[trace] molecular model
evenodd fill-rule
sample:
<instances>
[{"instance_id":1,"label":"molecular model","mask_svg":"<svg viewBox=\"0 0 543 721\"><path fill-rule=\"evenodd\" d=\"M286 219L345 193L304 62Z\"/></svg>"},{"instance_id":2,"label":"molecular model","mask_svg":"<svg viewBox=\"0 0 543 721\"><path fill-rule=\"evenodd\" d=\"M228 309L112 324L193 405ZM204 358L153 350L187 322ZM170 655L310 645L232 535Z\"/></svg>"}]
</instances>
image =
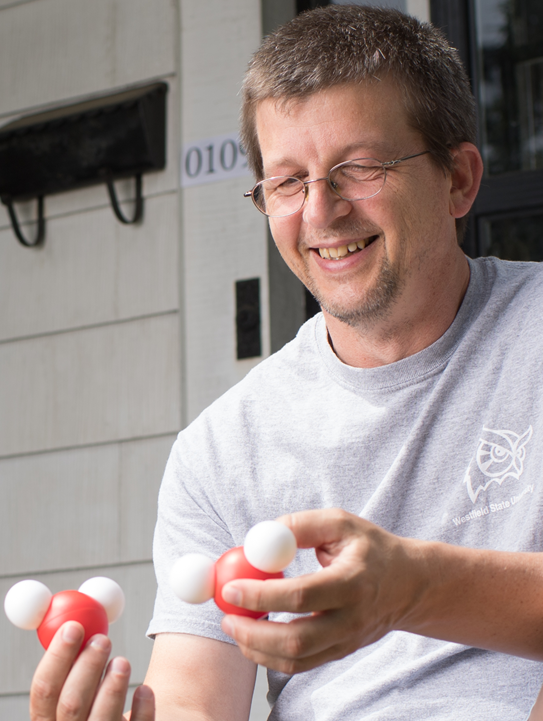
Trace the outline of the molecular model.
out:
<instances>
[{"instance_id":1,"label":"molecular model","mask_svg":"<svg viewBox=\"0 0 543 721\"><path fill-rule=\"evenodd\" d=\"M275 521L264 521L254 526L247 534L243 547L236 547L226 552L215 562L204 554L191 553L182 557L175 562L170 575L170 584L175 594L183 601L194 604L202 603L214 597L215 604L225 613L248 616L256 619L266 615L266 612L249 610L227 603L222 597L222 589L225 584L236 579L251 579L264 580L283 577L283 571L293 559L297 550L296 540L291 530L283 524Z\"/></svg>"},{"instance_id":2,"label":"molecular model","mask_svg":"<svg viewBox=\"0 0 543 721\"><path fill-rule=\"evenodd\" d=\"M7 617L15 626L27 630L37 630L38 637L43 647L47 649L53 637L62 624L72 620L81 623L85 630L85 634L81 649L94 634L108 634L108 624L117 620L123 612L125 601L124 593L116 582L106 577L94 577L84 582L78 591L68 590L54 594L41 582L34 580L24 580L14 585L8 592L5 598L4 606Z\"/></svg>"}]
</instances>

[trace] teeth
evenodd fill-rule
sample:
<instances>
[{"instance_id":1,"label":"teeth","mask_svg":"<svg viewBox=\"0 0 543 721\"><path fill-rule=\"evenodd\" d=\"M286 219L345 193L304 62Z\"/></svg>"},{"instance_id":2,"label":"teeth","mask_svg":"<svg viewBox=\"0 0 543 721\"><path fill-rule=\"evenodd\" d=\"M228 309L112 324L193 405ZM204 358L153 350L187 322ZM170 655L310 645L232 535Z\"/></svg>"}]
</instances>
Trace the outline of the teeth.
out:
<instances>
[{"instance_id":1,"label":"teeth","mask_svg":"<svg viewBox=\"0 0 543 721\"><path fill-rule=\"evenodd\" d=\"M347 245L341 246L337 248L319 248L319 253L322 258L329 259L339 259L360 249L364 249L367 245L370 239L368 239L350 243Z\"/></svg>"}]
</instances>

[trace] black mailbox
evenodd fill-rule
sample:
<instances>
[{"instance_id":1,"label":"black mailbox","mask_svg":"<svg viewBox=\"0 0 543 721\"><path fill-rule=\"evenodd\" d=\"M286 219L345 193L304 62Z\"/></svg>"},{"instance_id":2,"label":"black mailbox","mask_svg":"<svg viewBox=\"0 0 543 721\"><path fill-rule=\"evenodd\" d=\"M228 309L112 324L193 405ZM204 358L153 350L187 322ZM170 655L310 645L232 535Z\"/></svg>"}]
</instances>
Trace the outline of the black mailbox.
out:
<instances>
[{"instance_id":1,"label":"black mailbox","mask_svg":"<svg viewBox=\"0 0 543 721\"><path fill-rule=\"evenodd\" d=\"M146 172L164 169L165 163L166 83L157 83L148 86L20 118L0 129L0 198L8 208L15 233L24 245L36 245L43 240L45 229L43 214L43 196L99 183L107 184L114 212L122 223L133 223L141 219L143 210L141 175ZM21 233L13 206L14 201L38 198L38 232L35 241L29 242ZM113 180L130 177L136 178L136 204L133 218L127 219L120 209L113 184Z\"/></svg>"}]
</instances>

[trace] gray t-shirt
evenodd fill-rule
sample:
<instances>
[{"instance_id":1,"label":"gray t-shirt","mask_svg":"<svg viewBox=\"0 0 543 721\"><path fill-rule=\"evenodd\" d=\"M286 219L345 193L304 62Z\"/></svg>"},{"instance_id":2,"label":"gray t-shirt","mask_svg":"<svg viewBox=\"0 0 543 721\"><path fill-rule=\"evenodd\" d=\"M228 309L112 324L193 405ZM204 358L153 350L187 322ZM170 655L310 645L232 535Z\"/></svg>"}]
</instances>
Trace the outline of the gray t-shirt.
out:
<instances>
[{"instance_id":1,"label":"gray t-shirt","mask_svg":"<svg viewBox=\"0 0 543 721\"><path fill-rule=\"evenodd\" d=\"M420 353L381 368L361 369L345 366L331 350L321 314L302 326L296 339L254 369L246 378L214 403L177 438L168 463L161 491L154 552L159 591L149 633L184 632L231 642L220 630L221 613L212 602L192 607L175 598L168 585L168 572L175 559L191 550L217 557L231 547L242 544L246 532L257 522L304 509L339 507L365 518L400 536L438 540L467 547L517 551L542 551L543 394L540 385L543 361L543 266L487 259L470 260L471 278L465 299L452 325L440 339ZM292 677L269 671L271 719L330 721L459 721L525 721L543 680L543 666L535 662L395 631L378 642L343 659ZM298 575L319 569L312 549L300 551L286 575ZM288 620L288 614L273 614L271 619Z\"/></svg>"}]
</instances>

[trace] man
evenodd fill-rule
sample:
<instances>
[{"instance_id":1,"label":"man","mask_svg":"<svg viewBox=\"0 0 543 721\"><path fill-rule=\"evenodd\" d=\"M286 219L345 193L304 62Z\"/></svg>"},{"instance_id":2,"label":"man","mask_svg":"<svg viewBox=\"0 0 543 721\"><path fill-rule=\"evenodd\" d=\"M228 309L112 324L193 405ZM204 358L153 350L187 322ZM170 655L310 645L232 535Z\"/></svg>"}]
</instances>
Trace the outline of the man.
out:
<instances>
[{"instance_id":1,"label":"man","mask_svg":"<svg viewBox=\"0 0 543 721\"><path fill-rule=\"evenodd\" d=\"M271 719L388 720L526 719L543 677L543 567L540 507L542 503L540 421L543 397L534 381L541 369L541 323L535 311L543 291L540 267L489 260L468 262L457 241L462 221L475 199L483 167L476 147L473 99L457 56L436 31L394 11L332 6L301 16L265 40L250 67L244 89L243 134L258 182L250 196L267 216L281 256L321 303L323 313L301 328L296 340L259 366L181 434L170 456L160 497L154 555L160 591L149 633L157 638L145 686L137 693L131 721L154 719L152 689L158 719L247 719L256 663L269 667ZM247 530L258 521L278 517L293 529L301 549L285 580L232 582L224 590L225 599L238 605L272 612L270 622L220 614L212 603L190 608L175 598L166 581L173 561L185 552L200 551L215 557L242 541ZM31 704L33 719L120 719L128 680L128 661L115 659L98 685L110 649L108 640L97 636L70 668L81 640L78 624L67 624L58 634L35 675Z\"/></svg>"}]
</instances>

